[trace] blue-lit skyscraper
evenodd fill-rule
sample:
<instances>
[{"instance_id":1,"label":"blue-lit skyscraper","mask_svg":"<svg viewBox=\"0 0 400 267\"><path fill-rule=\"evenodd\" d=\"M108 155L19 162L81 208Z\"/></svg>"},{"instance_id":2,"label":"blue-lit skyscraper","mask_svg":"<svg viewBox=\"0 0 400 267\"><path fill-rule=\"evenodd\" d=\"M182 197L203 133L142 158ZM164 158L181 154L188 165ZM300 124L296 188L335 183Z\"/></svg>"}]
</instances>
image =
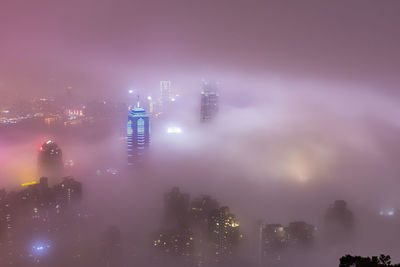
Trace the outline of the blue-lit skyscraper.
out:
<instances>
[{"instance_id":1,"label":"blue-lit skyscraper","mask_svg":"<svg viewBox=\"0 0 400 267\"><path fill-rule=\"evenodd\" d=\"M128 165L135 165L143 160L143 156L150 142L150 132L149 117L145 110L138 106L132 108L128 117L127 130L127 145L128 161Z\"/></svg>"}]
</instances>

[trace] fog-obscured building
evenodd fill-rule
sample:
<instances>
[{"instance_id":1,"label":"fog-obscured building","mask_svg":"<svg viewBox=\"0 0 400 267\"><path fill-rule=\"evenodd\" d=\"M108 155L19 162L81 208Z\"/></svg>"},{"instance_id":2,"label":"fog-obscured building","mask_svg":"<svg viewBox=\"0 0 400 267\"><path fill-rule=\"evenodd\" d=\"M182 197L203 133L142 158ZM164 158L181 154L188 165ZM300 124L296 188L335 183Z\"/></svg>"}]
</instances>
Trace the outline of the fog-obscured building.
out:
<instances>
[{"instance_id":1,"label":"fog-obscured building","mask_svg":"<svg viewBox=\"0 0 400 267\"><path fill-rule=\"evenodd\" d=\"M172 90L171 81L167 80L163 80L165 81L160 81L160 100L159 98L160 106L163 108L167 103L171 101L172 95Z\"/></svg>"},{"instance_id":2,"label":"fog-obscured building","mask_svg":"<svg viewBox=\"0 0 400 267\"><path fill-rule=\"evenodd\" d=\"M48 178L43 177L37 182L32 182L24 184L21 190L16 192L7 192L3 190L0 191L0 266L60 266L56 261L61 261L69 266L77 266L80 261L80 257L84 255L84 251L81 251L79 247L82 241L84 232L82 227L88 215L81 209L80 202L82 185L70 177L50 188ZM50 257L50 253L56 253L60 258ZM68 250L64 249L63 244L68 244Z\"/></svg>"},{"instance_id":3,"label":"fog-obscured building","mask_svg":"<svg viewBox=\"0 0 400 267\"><path fill-rule=\"evenodd\" d=\"M229 211L228 207L220 207L216 200L208 196L204 195L191 201L189 195L182 192L176 187L164 195L164 220L160 231L154 236L153 245L156 250L155 259L169 259L174 263L186 263L181 266L190 266L189 263L198 266L213 266L216 264L227 264L238 256L238 249L240 241L243 237L239 230L239 223L237 217Z\"/></svg>"},{"instance_id":4,"label":"fog-obscured building","mask_svg":"<svg viewBox=\"0 0 400 267\"><path fill-rule=\"evenodd\" d=\"M38 164L39 176L49 177L50 178L54 178L61 177L63 173L63 168L64 166L61 148L57 144L51 140L46 141L39 149Z\"/></svg>"},{"instance_id":5,"label":"fog-obscured building","mask_svg":"<svg viewBox=\"0 0 400 267\"><path fill-rule=\"evenodd\" d=\"M347 203L343 200L336 200L327 210L325 215L324 222L324 232L328 240L333 242L342 241L348 241L349 238L351 238L354 228L354 218L353 214L347 207Z\"/></svg>"},{"instance_id":6,"label":"fog-obscured building","mask_svg":"<svg viewBox=\"0 0 400 267\"><path fill-rule=\"evenodd\" d=\"M293 258L295 254L296 256L306 254L308 248L310 248L314 240L314 226L302 221L291 222L287 227L280 224L266 224L264 223L260 225L259 240L259 261L262 266L293 266L287 262L290 262Z\"/></svg>"},{"instance_id":7,"label":"fog-obscured building","mask_svg":"<svg viewBox=\"0 0 400 267\"><path fill-rule=\"evenodd\" d=\"M182 193L178 187L174 187L172 190L164 195L164 200L165 222L165 227L176 229L174 228L182 229L187 228L189 224L189 212L188 214L189 208L190 197L188 194Z\"/></svg>"},{"instance_id":8,"label":"fog-obscured building","mask_svg":"<svg viewBox=\"0 0 400 267\"><path fill-rule=\"evenodd\" d=\"M217 84L216 82L205 82L204 80L201 95L200 117L201 122L204 122L209 121L213 119L217 116L219 109L219 95L217 91L218 91Z\"/></svg>"}]
</instances>

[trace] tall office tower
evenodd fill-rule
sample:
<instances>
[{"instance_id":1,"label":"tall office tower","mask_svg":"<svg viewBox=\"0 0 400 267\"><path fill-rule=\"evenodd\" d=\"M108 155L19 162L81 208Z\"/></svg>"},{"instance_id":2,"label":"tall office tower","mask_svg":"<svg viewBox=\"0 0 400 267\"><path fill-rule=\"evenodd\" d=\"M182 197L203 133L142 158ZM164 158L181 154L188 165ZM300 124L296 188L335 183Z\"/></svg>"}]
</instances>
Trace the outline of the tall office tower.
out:
<instances>
[{"instance_id":1,"label":"tall office tower","mask_svg":"<svg viewBox=\"0 0 400 267\"><path fill-rule=\"evenodd\" d=\"M101 259L103 264L99 265L105 267L118 266L122 266L122 250L121 233L119 229L115 226L110 226L112 227L107 228L102 237L102 248Z\"/></svg>"},{"instance_id":2,"label":"tall office tower","mask_svg":"<svg viewBox=\"0 0 400 267\"><path fill-rule=\"evenodd\" d=\"M12 232L15 225L14 222L16 214L15 213L16 209L15 208L15 204L19 202L13 201L13 200L10 196L10 194L7 194L5 190L1 188L0 193L0 247L5 247L8 245L3 243L3 241L9 241L7 242L8 244L12 237ZM2 262L0 258L0 263Z\"/></svg>"},{"instance_id":3,"label":"tall office tower","mask_svg":"<svg viewBox=\"0 0 400 267\"><path fill-rule=\"evenodd\" d=\"M51 178L58 177L62 176L63 172L63 168L64 166L62 156L62 151L55 142L49 140L40 147L38 162L39 175L42 176Z\"/></svg>"},{"instance_id":4,"label":"tall office tower","mask_svg":"<svg viewBox=\"0 0 400 267\"><path fill-rule=\"evenodd\" d=\"M324 230L327 237L330 242L342 242L346 241L351 238L354 231L354 218L353 214L347 207L347 203L343 200L336 200L327 210L325 215L324 222Z\"/></svg>"},{"instance_id":5,"label":"tall office tower","mask_svg":"<svg viewBox=\"0 0 400 267\"><path fill-rule=\"evenodd\" d=\"M168 103L171 99L172 98L171 85L171 81L160 81L160 97L159 102L160 100L160 106L162 107Z\"/></svg>"},{"instance_id":6,"label":"tall office tower","mask_svg":"<svg viewBox=\"0 0 400 267\"><path fill-rule=\"evenodd\" d=\"M75 201L79 201L82 197L82 184L71 177L64 177L62 182L54 186L54 192L56 200L58 204L61 204L61 206L66 206L73 203Z\"/></svg>"},{"instance_id":7,"label":"tall office tower","mask_svg":"<svg viewBox=\"0 0 400 267\"><path fill-rule=\"evenodd\" d=\"M192 230L194 238L193 241L193 245L196 250L194 256L194 260L198 266L211 264L214 263L216 255L216 246L214 242L213 235L214 225L210 221L211 216L219 209L219 203L214 199L207 195L203 195L203 196L196 198L192 201L191 200L190 211L191 224L190 229Z\"/></svg>"},{"instance_id":8,"label":"tall office tower","mask_svg":"<svg viewBox=\"0 0 400 267\"><path fill-rule=\"evenodd\" d=\"M150 132L149 117L145 110L137 105L136 107L132 108L130 114L128 115L127 132L127 143L128 161L128 165L135 165L139 163L143 160L143 156L145 152L146 148L148 148L150 141Z\"/></svg>"},{"instance_id":9,"label":"tall office tower","mask_svg":"<svg viewBox=\"0 0 400 267\"><path fill-rule=\"evenodd\" d=\"M201 122L205 122L211 120L216 117L216 116L218 112L218 101L219 95L217 91L217 83L215 82L205 82L204 80L201 95L201 101L200 118Z\"/></svg>"},{"instance_id":10,"label":"tall office tower","mask_svg":"<svg viewBox=\"0 0 400 267\"><path fill-rule=\"evenodd\" d=\"M219 262L230 258L233 254L234 249L238 246L241 236L239 230L239 224L236 216L231 213L230 212L228 207L222 207L215 210L211 213L210 220L210 227L211 241L215 250L215 262Z\"/></svg>"},{"instance_id":11,"label":"tall office tower","mask_svg":"<svg viewBox=\"0 0 400 267\"><path fill-rule=\"evenodd\" d=\"M153 100L151 96L148 96L147 99L147 103L148 109L147 109L150 114L153 114L154 112L154 104Z\"/></svg>"},{"instance_id":12,"label":"tall office tower","mask_svg":"<svg viewBox=\"0 0 400 267\"><path fill-rule=\"evenodd\" d=\"M186 194L180 191L179 187L174 187L172 190L164 194L164 219L162 223L162 227L154 237L154 248L159 252L157 257L155 259L154 265L165 265L168 260L173 259L181 261L182 259L189 266L193 266L191 262L193 254L193 242L194 238L190 226L189 210L190 198L189 194Z\"/></svg>"},{"instance_id":13,"label":"tall office tower","mask_svg":"<svg viewBox=\"0 0 400 267\"><path fill-rule=\"evenodd\" d=\"M288 234L288 237L289 245L293 247L307 247L311 246L314 240L314 234L315 228L314 226L303 221L293 221L295 222L290 222L286 230Z\"/></svg>"},{"instance_id":14,"label":"tall office tower","mask_svg":"<svg viewBox=\"0 0 400 267\"><path fill-rule=\"evenodd\" d=\"M282 254L287 247L288 243L288 234L286 228L280 224L261 224L260 227L260 237L259 243L260 263L273 265L275 263L280 260Z\"/></svg>"},{"instance_id":15,"label":"tall office tower","mask_svg":"<svg viewBox=\"0 0 400 267\"><path fill-rule=\"evenodd\" d=\"M188 215L190 197L188 194L182 193L178 187L174 187L170 192L166 193L164 197L165 219L165 226L171 228L183 229L187 227L189 223L189 213Z\"/></svg>"}]
</instances>

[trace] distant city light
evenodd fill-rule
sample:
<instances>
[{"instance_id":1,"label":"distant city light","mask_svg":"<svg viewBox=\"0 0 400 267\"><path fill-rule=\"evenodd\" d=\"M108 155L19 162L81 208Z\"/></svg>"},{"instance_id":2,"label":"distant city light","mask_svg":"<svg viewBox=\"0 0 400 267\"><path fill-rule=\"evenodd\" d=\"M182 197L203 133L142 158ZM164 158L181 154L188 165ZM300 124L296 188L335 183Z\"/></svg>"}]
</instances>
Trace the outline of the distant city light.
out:
<instances>
[{"instance_id":1,"label":"distant city light","mask_svg":"<svg viewBox=\"0 0 400 267\"><path fill-rule=\"evenodd\" d=\"M385 210L382 210L378 213L382 216L394 216L395 214L395 213L393 209L389 209Z\"/></svg>"},{"instance_id":2,"label":"distant city light","mask_svg":"<svg viewBox=\"0 0 400 267\"><path fill-rule=\"evenodd\" d=\"M147 99L150 100L153 98L150 96L148 96Z\"/></svg>"},{"instance_id":3,"label":"distant city light","mask_svg":"<svg viewBox=\"0 0 400 267\"><path fill-rule=\"evenodd\" d=\"M127 92L129 92L129 94L133 94L134 90L131 89Z\"/></svg>"},{"instance_id":4,"label":"distant city light","mask_svg":"<svg viewBox=\"0 0 400 267\"><path fill-rule=\"evenodd\" d=\"M44 242L39 242L32 246L33 251L36 255L40 255L46 252L50 247L50 245L48 243Z\"/></svg>"},{"instance_id":5,"label":"distant city light","mask_svg":"<svg viewBox=\"0 0 400 267\"><path fill-rule=\"evenodd\" d=\"M111 174L114 175L118 174L118 170L117 170L113 168L109 168L105 170L107 171L106 172Z\"/></svg>"},{"instance_id":6,"label":"distant city light","mask_svg":"<svg viewBox=\"0 0 400 267\"><path fill-rule=\"evenodd\" d=\"M69 160L63 165L70 167L74 166L74 162L71 158L71 160Z\"/></svg>"},{"instance_id":7,"label":"distant city light","mask_svg":"<svg viewBox=\"0 0 400 267\"><path fill-rule=\"evenodd\" d=\"M32 185L38 183L35 181L31 181L33 182L22 183L21 186L25 186Z\"/></svg>"},{"instance_id":8,"label":"distant city light","mask_svg":"<svg viewBox=\"0 0 400 267\"><path fill-rule=\"evenodd\" d=\"M179 127L168 127L167 129L167 133L170 134L178 134L182 133L182 129Z\"/></svg>"}]
</instances>

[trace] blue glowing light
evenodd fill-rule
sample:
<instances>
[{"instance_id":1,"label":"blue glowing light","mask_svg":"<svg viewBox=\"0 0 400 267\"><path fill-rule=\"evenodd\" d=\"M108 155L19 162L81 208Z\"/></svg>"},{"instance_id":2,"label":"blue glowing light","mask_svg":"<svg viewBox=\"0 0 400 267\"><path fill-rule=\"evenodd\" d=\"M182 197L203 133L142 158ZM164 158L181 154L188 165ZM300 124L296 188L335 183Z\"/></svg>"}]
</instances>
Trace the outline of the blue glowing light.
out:
<instances>
[{"instance_id":1,"label":"blue glowing light","mask_svg":"<svg viewBox=\"0 0 400 267\"><path fill-rule=\"evenodd\" d=\"M32 246L33 253L37 255L42 255L46 253L50 248L50 244L47 242L39 242Z\"/></svg>"},{"instance_id":2,"label":"blue glowing light","mask_svg":"<svg viewBox=\"0 0 400 267\"><path fill-rule=\"evenodd\" d=\"M394 209L388 209L384 210L382 210L378 213L382 216L394 216L395 214L395 213Z\"/></svg>"}]
</instances>

